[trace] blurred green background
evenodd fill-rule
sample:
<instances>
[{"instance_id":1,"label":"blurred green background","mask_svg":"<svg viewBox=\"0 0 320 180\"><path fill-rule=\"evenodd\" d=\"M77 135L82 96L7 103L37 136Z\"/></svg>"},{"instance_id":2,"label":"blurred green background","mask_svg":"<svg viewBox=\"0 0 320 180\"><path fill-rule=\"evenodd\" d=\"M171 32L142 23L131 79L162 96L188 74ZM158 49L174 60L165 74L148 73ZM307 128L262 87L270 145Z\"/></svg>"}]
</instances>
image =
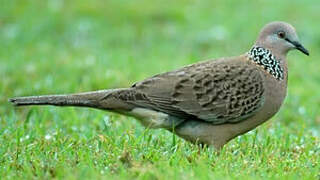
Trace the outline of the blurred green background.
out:
<instances>
[{"instance_id":1,"label":"blurred green background","mask_svg":"<svg viewBox=\"0 0 320 180\"><path fill-rule=\"evenodd\" d=\"M9 179L22 178L64 178L68 179L89 178L121 178L156 179L174 178L181 179L204 179L216 177L224 179L243 178L249 179L264 178L281 178L298 179L302 177L309 179L319 179L320 164L320 147L319 143L320 131L320 70L320 4L318 0L265 1L259 0L255 1L179 0L175 1L165 0L152 1L148 0L77 0L28 0L24 1L12 0L0 0L0 163L0 176ZM95 110L74 108L38 107L14 108L6 101L9 97L31 95L80 92L129 86L135 82L155 74L175 69L202 60L227 56L235 56L246 52L253 44L261 27L274 19L288 22L296 28L301 41L310 52L309 58L297 51L289 53L289 81L288 96L281 110L273 119L257 129L230 142L219 156L213 149L206 149L199 155L198 148L172 135L164 130L146 130L131 118Z\"/></svg>"}]
</instances>

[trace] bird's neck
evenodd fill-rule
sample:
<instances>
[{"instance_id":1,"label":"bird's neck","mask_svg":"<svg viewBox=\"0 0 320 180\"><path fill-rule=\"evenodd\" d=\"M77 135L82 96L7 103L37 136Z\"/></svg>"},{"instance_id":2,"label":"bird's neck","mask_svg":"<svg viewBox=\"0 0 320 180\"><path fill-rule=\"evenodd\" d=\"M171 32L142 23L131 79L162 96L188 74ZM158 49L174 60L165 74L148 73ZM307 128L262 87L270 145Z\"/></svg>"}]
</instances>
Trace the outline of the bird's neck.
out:
<instances>
[{"instance_id":1,"label":"bird's neck","mask_svg":"<svg viewBox=\"0 0 320 180\"><path fill-rule=\"evenodd\" d=\"M250 61L251 60L252 61L262 68L278 80L284 80L286 75L285 71L286 71L285 67L282 66L284 65L280 60L281 57L279 57L279 58L273 54L271 50L258 46L256 46L256 45L252 47L247 54Z\"/></svg>"}]
</instances>

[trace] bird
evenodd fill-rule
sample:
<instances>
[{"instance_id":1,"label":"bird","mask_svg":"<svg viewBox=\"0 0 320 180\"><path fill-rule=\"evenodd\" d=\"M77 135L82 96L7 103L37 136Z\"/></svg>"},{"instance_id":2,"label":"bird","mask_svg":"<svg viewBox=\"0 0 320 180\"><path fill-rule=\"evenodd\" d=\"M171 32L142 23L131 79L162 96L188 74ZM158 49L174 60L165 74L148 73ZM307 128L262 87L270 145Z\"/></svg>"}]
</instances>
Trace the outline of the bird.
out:
<instances>
[{"instance_id":1,"label":"bird","mask_svg":"<svg viewBox=\"0 0 320 180\"><path fill-rule=\"evenodd\" d=\"M287 55L290 50L298 50L309 56L308 50L300 43L295 28L287 22L275 21L267 24L262 28L253 46L246 52L238 56L217 58L198 62L172 71L158 74L134 84L128 88L111 89L80 93L56 95L50 95L19 97L8 99L16 106L42 105L86 107L109 111L136 118L145 127L153 129L163 128L194 144L203 144L220 149L231 140L255 128L268 120L276 114L282 105L287 93L288 74Z\"/></svg>"}]
</instances>

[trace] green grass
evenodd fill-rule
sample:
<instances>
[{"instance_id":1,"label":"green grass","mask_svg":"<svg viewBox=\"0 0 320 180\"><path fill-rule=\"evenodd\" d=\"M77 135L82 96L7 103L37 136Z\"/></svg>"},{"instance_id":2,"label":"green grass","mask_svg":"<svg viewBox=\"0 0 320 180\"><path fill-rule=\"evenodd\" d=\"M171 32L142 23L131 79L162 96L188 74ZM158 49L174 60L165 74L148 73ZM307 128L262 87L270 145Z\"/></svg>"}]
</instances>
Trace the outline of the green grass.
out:
<instances>
[{"instance_id":1,"label":"green grass","mask_svg":"<svg viewBox=\"0 0 320 180\"><path fill-rule=\"evenodd\" d=\"M173 1L167 0L158 1L142 0L73 1L53 0L46 1L34 0L0 0L0 144L0 175L2 179L186 179L320 179L320 76L319 72L320 62L320 17L318 0L266 1L222 1L204 0L200 1L186 0ZM135 119L97 110L76 108L34 107L15 108L7 102L8 97L42 94L69 93L128 86L147 77L205 59L238 55L247 51L253 43L261 27L272 20L283 20L295 25L302 42L310 50L311 56L307 57L297 52L291 52L288 57L289 61L289 86L287 99L280 112L270 121L247 134L237 138L228 143L219 154L210 148L201 149L163 130L146 130Z\"/></svg>"}]
</instances>

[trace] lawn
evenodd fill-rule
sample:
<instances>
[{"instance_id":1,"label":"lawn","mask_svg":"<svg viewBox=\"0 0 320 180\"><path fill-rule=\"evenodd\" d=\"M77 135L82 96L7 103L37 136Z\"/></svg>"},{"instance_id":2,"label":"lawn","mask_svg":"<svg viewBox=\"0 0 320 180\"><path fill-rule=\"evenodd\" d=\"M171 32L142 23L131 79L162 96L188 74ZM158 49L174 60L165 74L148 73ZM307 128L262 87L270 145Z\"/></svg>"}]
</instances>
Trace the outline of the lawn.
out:
<instances>
[{"instance_id":1,"label":"lawn","mask_svg":"<svg viewBox=\"0 0 320 180\"><path fill-rule=\"evenodd\" d=\"M255 1L179 0L175 1L125 0L90 1L38 0L0 0L0 143L0 179L204 179L320 179L320 30L320 4L318 0L264 1ZM289 54L289 85L287 98L279 113L269 121L258 128L229 142L219 154L212 148L200 148L185 141L164 130L149 130L141 126L135 119L107 112L85 108L29 107L16 108L7 102L8 98L16 96L80 92L129 86L135 82L155 74L171 70L206 59L239 55L249 50L263 25L274 20L287 21L295 26L302 42L309 50L311 55L307 57L296 51Z\"/></svg>"}]
</instances>

